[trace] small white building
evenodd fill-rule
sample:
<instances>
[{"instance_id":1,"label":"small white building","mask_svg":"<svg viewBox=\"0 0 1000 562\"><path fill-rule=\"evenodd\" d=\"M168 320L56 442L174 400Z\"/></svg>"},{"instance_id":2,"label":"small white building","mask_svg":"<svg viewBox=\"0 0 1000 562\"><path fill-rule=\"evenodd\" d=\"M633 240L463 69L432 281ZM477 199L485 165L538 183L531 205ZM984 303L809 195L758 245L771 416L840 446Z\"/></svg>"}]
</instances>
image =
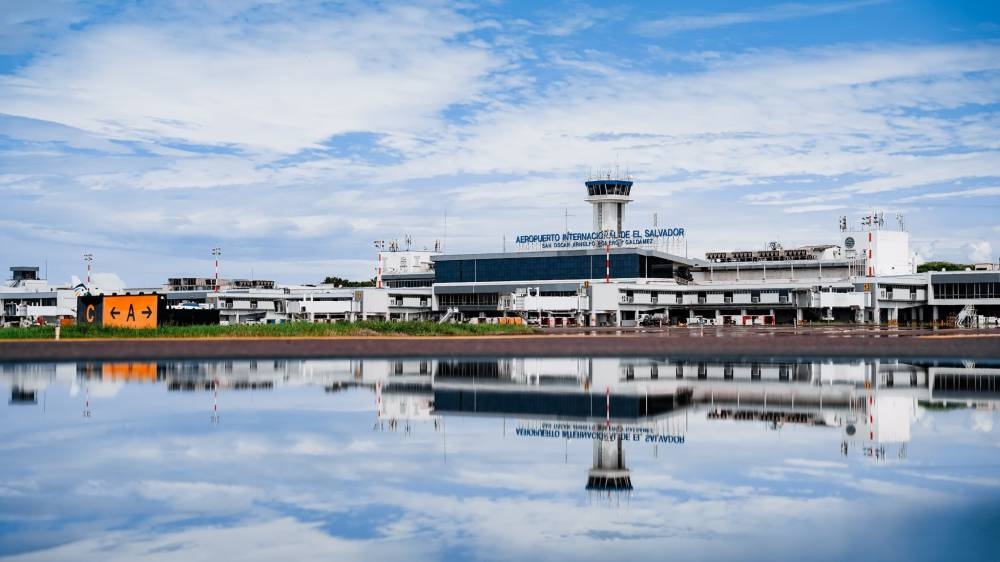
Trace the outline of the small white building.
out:
<instances>
[{"instance_id":1,"label":"small white building","mask_svg":"<svg viewBox=\"0 0 1000 562\"><path fill-rule=\"evenodd\" d=\"M0 327L45 323L52 324L66 318L76 318L76 292L71 288L50 285L47 280L39 279L39 267L11 267L12 278L0 287Z\"/></svg>"}]
</instances>

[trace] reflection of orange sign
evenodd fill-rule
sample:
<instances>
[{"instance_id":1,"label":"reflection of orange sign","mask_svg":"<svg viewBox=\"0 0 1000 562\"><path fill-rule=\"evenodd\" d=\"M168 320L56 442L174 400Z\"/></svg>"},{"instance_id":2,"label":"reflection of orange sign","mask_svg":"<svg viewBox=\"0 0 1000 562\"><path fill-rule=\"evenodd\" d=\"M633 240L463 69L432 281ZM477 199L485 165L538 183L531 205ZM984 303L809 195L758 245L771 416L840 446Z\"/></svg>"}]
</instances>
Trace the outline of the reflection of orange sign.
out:
<instances>
[{"instance_id":1,"label":"reflection of orange sign","mask_svg":"<svg viewBox=\"0 0 1000 562\"><path fill-rule=\"evenodd\" d=\"M102 366L102 378L106 380L145 381L154 382L156 379L156 363L104 363Z\"/></svg>"},{"instance_id":2,"label":"reflection of orange sign","mask_svg":"<svg viewBox=\"0 0 1000 562\"><path fill-rule=\"evenodd\" d=\"M157 328L157 315L158 299L156 295L127 295L125 296L105 296L103 300L103 326L108 327L137 328Z\"/></svg>"}]
</instances>

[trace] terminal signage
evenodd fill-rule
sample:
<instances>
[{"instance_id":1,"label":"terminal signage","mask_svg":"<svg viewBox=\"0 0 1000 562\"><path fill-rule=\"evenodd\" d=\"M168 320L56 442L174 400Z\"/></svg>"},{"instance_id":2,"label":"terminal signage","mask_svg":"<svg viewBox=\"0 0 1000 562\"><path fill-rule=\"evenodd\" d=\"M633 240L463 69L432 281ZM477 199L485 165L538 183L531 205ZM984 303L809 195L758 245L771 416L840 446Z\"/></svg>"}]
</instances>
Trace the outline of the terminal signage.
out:
<instances>
[{"instance_id":1,"label":"terminal signage","mask_svg":"<svg viewBox=\"0 0 1000 562\"><path fill-rule=\"evenodd\" d=\"M685 435L661 434L648 427L612 425L608 426L577 423L551 423L545 422L537 426L523 425L515 428L515 434L520 437L563 439L579 439L609 441L619 440L651 444L685 444Z\"/></svg>"},{"instance_id":2,"label":"terminal signage","mask_svg":"<svg viewBox=\"0 0 1000 562\"><path fill-rule=\"evenodd\" d=\"M123 295L121 296L105 296L103 300L102 323L104 327L116 327L137 329L157 327L158 296L154 295Z\"/></svg>"},{"instance_id":3,"label":"terminal signage","mask_svg":"<svg viewBox=\"0 0 1000 562\"><path fill-rule=\"evenodd\" d=\"M157 328L159 319L158 308L159 308L158 295L84 295L77 298L77 324L88 325L139 329L144 328Z\"/></svg>"},{"instance_id":4,"label":"terminal signage","mask_svg":"<svg viewBox=\"0 0 1000 562\"><path fill-rule=\"evenodd\" d=\"M77 324L100 325L103 317L103 305L101 296L93 296L88 295L78 297L77 314Z\"/></svg>"},{"instance_id":5,"label":"terminal signage","mask_svg":"<svg viewBox=\"0 0 1000 562\"><path fill-rule=\"evenodd\" d=\"M673 228L654 228L614 231L610 231L522 234L515 237L515 243L524 246L539 246L543 249L575 249L598 248L608 246L622 247L627 246L644 246L653 245L658 242L685 236L684 228Z\"/></svg>"}]
</instances>

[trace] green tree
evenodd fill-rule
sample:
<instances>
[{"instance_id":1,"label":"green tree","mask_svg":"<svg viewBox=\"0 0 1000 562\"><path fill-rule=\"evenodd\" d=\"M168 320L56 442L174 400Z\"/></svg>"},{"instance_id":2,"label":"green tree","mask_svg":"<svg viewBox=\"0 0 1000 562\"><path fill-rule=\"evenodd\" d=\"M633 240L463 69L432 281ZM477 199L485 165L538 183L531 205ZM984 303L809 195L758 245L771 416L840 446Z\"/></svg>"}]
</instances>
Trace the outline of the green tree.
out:
<instances>
[{"instance_id":1,"label":"green tree","mask_svg":"<svg viewBox=\"0 0 1000 562\"><path fill-rule=\"evenodd\" d=\"M917 267L917 272L921 273L929 271L939 271L943 270L948 271L963 271L967 268L971 268L971 265L940 261L933 261L922 264Z\"/></svg>"},{"instance_id":2,"label":"green tree","mask_svg":"<svg viewBox=\"0 0 1000 562\"><path fill-rule=\"evenodd\" d=\"M366 281L353 281L335 276L328 276L324 279L323 284L329 284L341 287L372 287L376 284L374 279Z\"/></svg>"}]
</instances>

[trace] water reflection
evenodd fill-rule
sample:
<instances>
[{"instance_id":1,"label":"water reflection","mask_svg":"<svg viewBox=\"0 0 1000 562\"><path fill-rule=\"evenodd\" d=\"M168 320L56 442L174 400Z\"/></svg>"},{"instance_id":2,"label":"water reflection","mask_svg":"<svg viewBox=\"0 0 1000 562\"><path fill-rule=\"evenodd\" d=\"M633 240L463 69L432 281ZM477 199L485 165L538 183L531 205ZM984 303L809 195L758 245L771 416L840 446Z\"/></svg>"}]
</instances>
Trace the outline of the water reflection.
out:
<instances>
[{"instance_id":1,"label":"water reflection","mask_svg":"<svg viewBox=\"0 0 1000 562\"><path fill-rule=\"evenodd\" d=\"M337 538L336 552L371 557L393 553L404 558L492 558L566 554L578 541L648 556L669 540L681 540L678 553L704 558L696 547L708 540L718 548L709 558L738 554L749 540L773 557L788 558L831 525L848 536L865 531L851 512L866 505L895 525L943 524L920 510L945 507L998 520L1000 444L992 431L1000 398L1000 366L994 363L800 360L794 361L685 360L668 358L474 359L406 360L99 362L0 365L0 385L11 398L3 411L5 467L0 468L0 553L83 559L187 558L190 548L213 549L201 531L227 529L235 539L255 524L292 525L291 535L272 534L276 545L295 538L323 546L300 554L305 559L334 548L311 533ZM522 516L534 524L520 542L468 521L503 526ZM816 558L837 558L852 551L851 544L829 545ZM742 528L717 508L764 519ZM799 533L770 544L785 517ZM595 504L618 508L597 518L582 509ZM914 539L902 550L921 559L923 539ZM987 534L963 546L994 547L997 541ZM100 500L99 517L89 519L87 505ZM145 541L156 544L148 550L124 547ZM451 535L442 525L472 526ZM601 548L593 548L581 558L600 558ZM454 497L471 505L460 508L448 502ZM946 541L956 526L943 522Z\"/></svg>"}]
</instances>

